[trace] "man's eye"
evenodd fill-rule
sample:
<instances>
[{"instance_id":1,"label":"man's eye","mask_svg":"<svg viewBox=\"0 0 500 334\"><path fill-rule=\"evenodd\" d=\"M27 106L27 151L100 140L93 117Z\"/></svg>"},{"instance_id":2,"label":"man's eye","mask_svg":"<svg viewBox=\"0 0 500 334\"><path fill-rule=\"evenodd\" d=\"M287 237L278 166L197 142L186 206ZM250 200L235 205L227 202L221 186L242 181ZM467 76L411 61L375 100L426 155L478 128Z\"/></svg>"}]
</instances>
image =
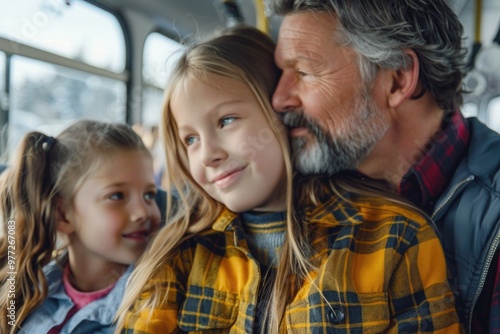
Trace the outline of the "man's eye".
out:
<instances>
[{"instance_id":1,"label":"man's eye","mask_svg":"<svg viewBox=\"0 0 500 334\"><path fill-rule=\"evenodd\" d=\"M297 69L296 72L298 76L302 77L307 75L307 73L303 71Z\"/></svg>"},{"instance_id":2,"label":"man's eye","mask_svg":"<svg viewBox=\"0 0 500 334\"><path fill-rule=\"evenodd\" d=\"M225 127L226 125L230 124L236 120L236 117L225 117L221 119L220 124L221 127Z\"/></svg>"}]
</instances>

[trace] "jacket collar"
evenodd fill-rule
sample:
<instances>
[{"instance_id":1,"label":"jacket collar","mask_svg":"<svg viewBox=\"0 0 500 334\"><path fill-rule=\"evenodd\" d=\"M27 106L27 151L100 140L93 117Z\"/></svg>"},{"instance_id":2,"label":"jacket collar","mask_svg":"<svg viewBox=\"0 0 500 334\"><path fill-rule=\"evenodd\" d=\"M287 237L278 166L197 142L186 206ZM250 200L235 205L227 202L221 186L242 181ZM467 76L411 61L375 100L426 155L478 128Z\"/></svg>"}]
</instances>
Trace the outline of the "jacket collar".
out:
<instances>
[{"instance_id":1,"label":"jacket collar","mask_svg":"<svg viewBox=\"0 0 500 334\"><path fill-rule=\"evenodd\" d=\"M224 207L212 227L215 231L223 232L227 230L229 225L238 217L238 214L231 211L228 208Z\"/></svg>"},{"instance_id":2,"label":"jacket collar","mask_svg":"<svg viewBox=\"0 0 500 334\"><path fill-rule=\"evenodd\" d=\"M473 175L478 176L487 180L488 184L492 184L500 169L500 141L500 135L496 132L492 130L482 123L476 118L466 118L471 134L471 136L468 153L466 157L467 165Z\"/></svg>"},{"instance_id":3,"label":"jacket collar","mask_svg":"<svg viewBox=\"0 0 500 334\"><path fill-rule=\"evenodd\" d=\"M432 212L436 202L449 183L454 172L466 154L469 142L470 134L467 124L460 111L457 111L445 116L440 129L429 141L421 153L421 156L417 162L411 166L407 172L402 178L397 190L403 197L412 202L418 207L428 213Z\"/></svg>"},{"instance_id":4,"label":"jacket collar","mask_svg":"<svg viewBox=\"0 0 500 334\"><path fill-rule=\"evenodd\" d=\"M85 311L85 307L78 312L84 311L86 313L80 316L88 320L96 321L103 325L108 325L112 323L117 309L121 302L128 278L132 271L134 266L130 265L116 283L112 290L107 295L102 298L92 302L92 308ZM43 269L46 276L48 285L48 298L58 299L73 304L69 296L65 292L62 280L63 278L63 269L60 264L54 260Z\"/></svg>"}]
</instances>

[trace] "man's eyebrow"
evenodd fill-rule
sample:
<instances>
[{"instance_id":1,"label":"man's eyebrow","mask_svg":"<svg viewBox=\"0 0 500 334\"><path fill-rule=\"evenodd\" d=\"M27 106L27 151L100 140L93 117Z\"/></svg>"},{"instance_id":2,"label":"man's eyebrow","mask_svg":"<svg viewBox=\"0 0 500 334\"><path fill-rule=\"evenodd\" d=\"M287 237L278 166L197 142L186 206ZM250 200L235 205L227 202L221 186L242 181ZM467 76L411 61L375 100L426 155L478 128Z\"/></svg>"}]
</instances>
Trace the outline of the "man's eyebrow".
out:
<instances>
[{"instance_id":1,"label":"man's eyebrow","mask_svg":"<svg viewBox=\"0 0 500 334\"><path fill-rule=\"evenodd\" d=\"M296 54L292 56L287 55L283 56L280 56L277 60L277 62L287 66L295 65L296 63L301 62L315 63L320 61L324 58L319 54L316 55L309 52L307 52L305 53Z\"/></svg>"}]
</instances>

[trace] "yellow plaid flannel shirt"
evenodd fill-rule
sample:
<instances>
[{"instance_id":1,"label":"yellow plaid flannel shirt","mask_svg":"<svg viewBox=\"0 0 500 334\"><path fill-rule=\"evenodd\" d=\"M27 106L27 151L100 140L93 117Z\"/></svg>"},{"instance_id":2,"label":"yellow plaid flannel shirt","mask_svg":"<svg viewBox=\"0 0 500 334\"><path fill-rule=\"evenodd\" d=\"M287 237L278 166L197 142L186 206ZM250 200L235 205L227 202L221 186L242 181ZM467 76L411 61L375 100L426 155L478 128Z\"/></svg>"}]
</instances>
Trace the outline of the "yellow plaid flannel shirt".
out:
<instances>
[{"instance_id":1,"label":"yellow plaid flannel shirt","mask_svg":"<svg viewBox=\"0 0 500 334\"><path fill-rule=\"evenodd\" d=\"M305 223L311 232L315 263L319 263L319 270L310 274L315 284L306 281L287 308L281 332L298 333L460 333L461 329L454 305L454 298L447 282L445 260L441 245L431 225L421 216L395 205L373 205L367 200L359 209L335 196L305 215ZM224 210L210 231L205 232L181 244L171 259L144 288L140 298L128 313L123 333L253 333L253 321L260 278L259 266L249 253L242 226L237 214ZM136 311L152 293L165 300L157 309ZM168 272L175 273L167 280Z\"/></svg>"}]
</instances>

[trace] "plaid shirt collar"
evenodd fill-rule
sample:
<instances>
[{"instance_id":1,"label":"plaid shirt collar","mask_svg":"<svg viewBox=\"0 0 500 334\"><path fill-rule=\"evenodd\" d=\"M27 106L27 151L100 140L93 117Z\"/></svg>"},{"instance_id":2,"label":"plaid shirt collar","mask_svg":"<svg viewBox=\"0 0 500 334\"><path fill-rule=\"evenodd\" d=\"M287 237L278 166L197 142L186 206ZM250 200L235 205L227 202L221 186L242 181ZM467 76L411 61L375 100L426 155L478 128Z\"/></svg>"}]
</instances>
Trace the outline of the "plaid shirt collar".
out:
<instances>
[{"instance_id":1,"label":"plaid shirt collar","mask_svg":"<svg viewBox=\"0 0 500 334\"><path fill-rule=\"evenodd\" d=\"M403 177L398 188L398 192L404 197L409 200L429 214L431 214L435 204L444 189L448 184L455 170L465 154L468 146L470 133L464 118L460 112L457 111L445 117L442 127L433 137L426 149L422 157L417 163L413 165Z\"/></svg>"},{"instance_id":2,"label":"plaid shirt collar","mask_svg":"<svg viewBox=\"0 0 500 334\"><path fill-rule=\"evenodd\" d=\"M310 223L315 223L332 225L356 225L364 222L363 213L353 203L349 202L352 195L346 192L341 192L343 198L336 195L325 185L319 197L319 203L314 207L305 207L302 213L304 219ZM212 226L212 229L219 232L223 232L234 228L234 224L230 224L236 221L236 225L240 225L238 218L239 214L231 211L227 207L223 207L221 212ZM325 176L325 184L327 184L326 178Z\"/></svg>"}]
</instances>

